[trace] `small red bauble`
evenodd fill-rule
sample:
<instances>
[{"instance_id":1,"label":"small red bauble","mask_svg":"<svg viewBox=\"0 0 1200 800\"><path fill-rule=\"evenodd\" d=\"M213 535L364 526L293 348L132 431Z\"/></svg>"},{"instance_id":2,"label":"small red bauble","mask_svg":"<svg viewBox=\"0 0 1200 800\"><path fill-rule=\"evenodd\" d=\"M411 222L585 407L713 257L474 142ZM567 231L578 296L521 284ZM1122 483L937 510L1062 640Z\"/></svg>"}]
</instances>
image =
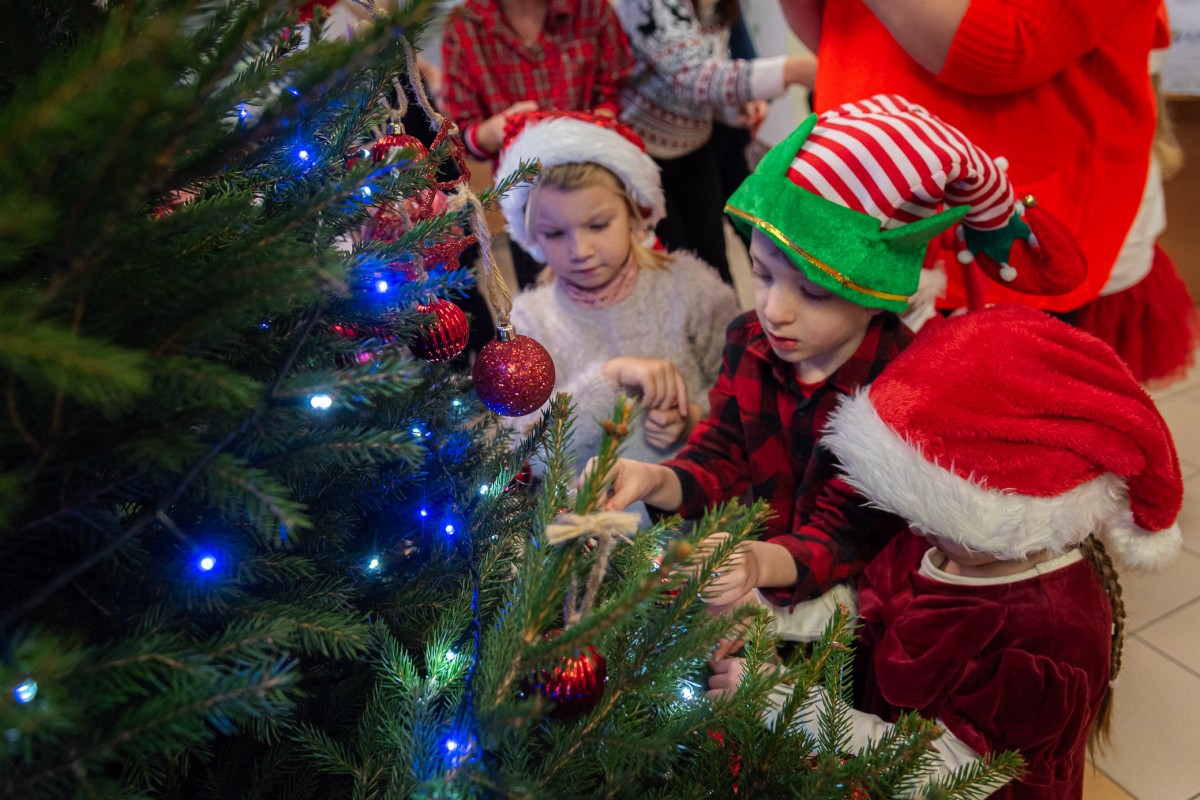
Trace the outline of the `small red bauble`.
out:
<instances>
[{"instance_id":1,"label":"small red bauble","mask_svg":"<svg viewBox=\"0 0 1200 800\"><path fill-rule=\"evenodd\" d=\"M564 657L552 668L539 668L521 683L522 694L537 693L552 702L547 716L562 720L571 720L579 718L593 709L601 698L607 678L605 658L591 645L587 645ZM558 632L551 632L548 637L557 636Z\"/></svg>"},{"instance_id":2,"label":"small red bauble","mask_svg":"<svg viewBox=\"0 0 1200 800\"><path fill-rule=\"evenodd\" d=\"M498 337L481 350L473 366L472 373L476 394L489 409L502 416L522 416L538 409L548 400L553 391L556 377L553 361L545 348L532 338L517 334L511 325L505 324L499 327Z\"/></svg>"},{"instance_id":3,"label":"small red bauble","mask_svg":"<svg viewBox=\"0 0 1200 800\"><path fill-rule=\"evenodd\" d=\"M465 313L455 304L445 299L435 298L429 302L420 304L416 307L417 313L435 315L437 319L433 322L422 323L417 336L410 346L413 353L424 361L441 362L454 358L463 352L468 341L469 327Z\"/></svg>"},{"instance_id":4,"label":"small red bauble","mask_svg":"<svg viewBox=\"0 0 1200 800\"><path fill-rule=\"evenodd\" d=\"M393 133L388 133L373 144L371 149L373 162L377 164L385 159L390 155L393 148L402 148L416 152L416 161L422 160L428 155L428 151L422 142L415 137L409 135Z\"/></svg>"}]
</instances>

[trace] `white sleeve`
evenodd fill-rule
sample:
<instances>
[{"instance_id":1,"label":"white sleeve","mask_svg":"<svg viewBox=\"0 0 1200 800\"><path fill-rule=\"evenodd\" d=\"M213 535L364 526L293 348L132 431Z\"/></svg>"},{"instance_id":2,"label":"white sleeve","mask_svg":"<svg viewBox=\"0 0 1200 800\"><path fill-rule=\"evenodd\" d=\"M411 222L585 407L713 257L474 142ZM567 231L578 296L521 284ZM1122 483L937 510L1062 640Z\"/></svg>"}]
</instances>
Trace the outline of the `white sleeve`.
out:
<instances>
[{"instance_id":1,"label":"white sleeve","mask_svg":"<svg viewBox=\"0 0 1200 800\"><path fill-rule=\"evenodd\" d=\"M947 776L959 768L980 760L980 756L957 737L939 719L934 722L945 732L932 742L934 758L927 780L936 780ZM894 727L893 723L886 722L877 716L851 708L845 708L851 723L849 749L857 753L889 733ZM814 687L811 697L812 702L799 713L796 723L811 735L816 736L818 732L817 720L821 718L826 702L826 692L820 687ZM779 686L772 691L770 707L763 717L767 725L773 725L783 705L791 697L791 687ZM990 787L989 796L1001 788L1003 784ZM921 796L918 787L910 797Z\"/></svg>"}]
</instances>

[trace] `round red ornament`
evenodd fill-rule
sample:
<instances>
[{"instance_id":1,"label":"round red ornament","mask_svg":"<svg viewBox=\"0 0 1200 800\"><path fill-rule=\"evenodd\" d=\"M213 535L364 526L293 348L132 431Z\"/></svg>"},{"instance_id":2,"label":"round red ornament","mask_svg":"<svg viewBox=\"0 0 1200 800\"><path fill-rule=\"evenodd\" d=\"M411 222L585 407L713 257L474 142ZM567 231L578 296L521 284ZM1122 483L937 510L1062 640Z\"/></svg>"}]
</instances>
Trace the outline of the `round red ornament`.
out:
<instances>
[{"instance_id":1,"label":"round red ornament","mask_svg":"<svg viewBox=\"0 0 1200 800\"><path fill-rule=\"evenodd\" d=\"M401 134L390 132L375 142L371 148L373 162L377 164L385 159L390 155L393 148L400 148L414 151L416 155L415 161L423 160L428 154L426 147L419 139L410 135Z\"/></svg>"},{"instance_id":2,"label":"round red ornament","mask_svg":"<svg viewBox=\"0 0 1200 800\"><path fill-rule=\"evenodd\" d=\"M472 373L476 394L489 409L502 416L521 416L540 408L553 392L556 377L553 361L545 348L532 338L518 334L510 324L502 324L498 330L498 337L481 350L473 366Z\"/></svg>"},{"instance_id":3,"label":"round red ornament","mask_svg":"<svg viewBox=\"0 0 1200 800\"><path fill-rule=\"evenodd\" d=\"M463 352L468 341L469 327L465 313L455 304L445 299L433 298L429 302L418 304L416 311L421 314L433 314L437 321L422 323L417 336L410 346L413 353L424 361L441 362L454 358Z\"/></svg>"},{"instance_id":4,"label":"round red ornament","mask_svg":"<svg viewBox=\"0 0 1200 800\"><path fill-rule=\"evenodd\" d=\"M587 645L564 657L556 666L539 668L520 683L523 695L537 693L552 702L547 716L562 720L571 720L579 718L593 709L601 698L607 678L605 658L591 645ZM551 632L548 637L556 636L559 632Z\"/></svg>"}]
</instances>

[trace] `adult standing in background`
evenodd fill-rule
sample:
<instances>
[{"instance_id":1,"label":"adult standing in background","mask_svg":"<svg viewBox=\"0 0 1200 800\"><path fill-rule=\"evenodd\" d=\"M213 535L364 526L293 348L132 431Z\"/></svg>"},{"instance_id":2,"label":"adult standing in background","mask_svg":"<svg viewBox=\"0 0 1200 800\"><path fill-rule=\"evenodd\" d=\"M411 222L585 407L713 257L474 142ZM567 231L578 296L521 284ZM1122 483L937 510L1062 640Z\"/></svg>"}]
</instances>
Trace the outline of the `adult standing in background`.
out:
<instances>
[{"instance_id":1,"label":"adult standing in background","mask_svg":"<svg viewBox=\"0 0 1200 800\"><path fill-rule=\"evenodd\" d=\"M739 15L738 0L616 0L617 15L629 38L637 65L621 96L621 120L636 131L661 169L668 213L656 230L667 249L689 249L717 268L726 282L732 283L725 251L723 212L726 195L722 188L720 167L710 143L714 119L744 127L757 125L766 113L765 101L781 96L790 85L812 86L816 61L809 56L733 59L729 55L730 32Z\"/></svg>"},{"instance_id":2,"label":"adult standing in background","mask_svg":"<svg viewBox=\"0 0 1200 800\"><path fill-rule=\"evenodd\" d=\"M469 0L450 13L442 38L442 66L446 77L442 98L444 110L458 124L467 148L475 158L494 159L503 140L505 121L509 114L525 111L590 111L599 115L615 117L619 110L619 89L633 67L629 44L607 0ZM532 284L542 267L514 245L514 264L521 287Z\"/></svg>"},{"instance_id":3,"label":"adult standing in background","mask_svg":"<svg viewBox=\"0 0 1200 800\"><path fill-rule=\"evenodd\" d=\"M1007 158L1010 178L1018 192L1045 202L1078 237L1088 259L1089 276L1081 288L1060 297L1035 298L987 286L987 302L1023 302L1061 313L1072 312L1095 297L1105 282L1136 216L1147 177L1155 117L1155 104L1147 67L1160 0L780 0L785 15L799 38L819 55L814 99L817 112L881 92L899 93L952 123L988 152ZM966 304L958 270L951 268L947 306Z\"/></svg>"}]
</instances>

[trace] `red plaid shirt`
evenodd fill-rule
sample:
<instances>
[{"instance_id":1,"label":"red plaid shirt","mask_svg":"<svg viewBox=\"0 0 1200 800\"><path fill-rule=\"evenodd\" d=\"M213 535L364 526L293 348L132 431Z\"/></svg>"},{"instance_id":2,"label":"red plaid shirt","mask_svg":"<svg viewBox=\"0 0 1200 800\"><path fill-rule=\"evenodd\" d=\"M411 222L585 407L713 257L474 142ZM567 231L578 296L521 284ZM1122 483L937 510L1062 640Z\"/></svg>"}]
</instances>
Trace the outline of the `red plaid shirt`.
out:
<instances>
[{"instance_id":1,"label":"red plaid shirt","mask_svg":"<svg viewBox=\"0 0 1200 800\"><path fill-rule=\"evenodd\" d=\"M798 579L795 587L764 592L775 604L786 605L819 596L841 582L852 581L893 534L907 527L898 517L865 506L865 501L840 477L833 455L819 446L820 435L840 397L870 383L911 341L912 334L893 313L875 315L857 351L807 398L802 393L794 367L775 356L753 310L735 320L728 329L722 371L710 394L711 414L697 425L683 451L665 464L678 474L684 492L680 515L698 518L707 507L738 497L767 500L774 512L763 538L786 548L796 560Z\"/></svg>"},{"instance_id":2,"label":"red plaid shirt","mask_svg":"<svg viewBox=\"0 0 1200 800\"><path fill-rule=\"evenodd\" d=\"M449 17L443 36L442 53L445 80L443 94L444 111L458 124L468 149L479 159L496 155L481 148L476 137L477 125L522 100L535 100L541 110L572 111L608 110L618 115L618 89L632 71L633 61L628 40L607 0L549 0L544 29L536 43L526 46L501 13L497 0L469 0Z\"/></svg>"}]
</instances>

